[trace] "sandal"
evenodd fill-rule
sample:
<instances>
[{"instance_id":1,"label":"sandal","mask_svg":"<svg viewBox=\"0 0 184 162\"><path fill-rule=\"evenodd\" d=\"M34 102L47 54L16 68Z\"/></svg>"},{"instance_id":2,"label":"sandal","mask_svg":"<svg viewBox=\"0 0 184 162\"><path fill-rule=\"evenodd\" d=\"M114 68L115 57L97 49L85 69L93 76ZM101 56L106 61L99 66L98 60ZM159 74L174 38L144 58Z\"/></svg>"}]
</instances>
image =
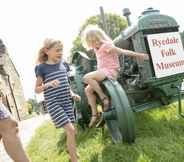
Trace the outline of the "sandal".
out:
<instances>
[{"instance_id":1,"label":"sandal","mask_svg":"<svg viewBox=\"0 0 184 162\"><path fill-rule=\"evenodd\" d=\"M98 114L94 114L96 115L92 115L89 125L88 124L89 128L90 128L94 127L98 118Z\"/></svg>"},{"instance_id":2,"label":"sandal","mask_svg":"<svg viewBox=\"0 0 184 162\"><path fill-rule=\"evenodd\" d=\"M78 160L80 158L80 154L77 152L76 152ZM69 156L69 152L67 148L66 151L66 152L68 155ZM69 157L69 161L71 161L71 158Z\"/></svg>"},{"instance_id":3,"label":"sandal","mask_svg":"<svg viewBox=\"0 0 184 162\"><path fill-rule=\"evenodd\" d=\"M105 97L101 99L101 100L103 104L103 111L107 111L109 107L110 103L109 104L109 99L106 95Z\"/></svg>"},{"instance_id":4,"label":"sandal","mask_svg":"<svg viewBox=\"0 0 184 162\"><path fill-rule=\"evenodd\" d=\"M97 124L96 123L96 128L99 128L104 126L105 125L105 121L102 116L101 116Z\"/></svg>"}]
</instances>

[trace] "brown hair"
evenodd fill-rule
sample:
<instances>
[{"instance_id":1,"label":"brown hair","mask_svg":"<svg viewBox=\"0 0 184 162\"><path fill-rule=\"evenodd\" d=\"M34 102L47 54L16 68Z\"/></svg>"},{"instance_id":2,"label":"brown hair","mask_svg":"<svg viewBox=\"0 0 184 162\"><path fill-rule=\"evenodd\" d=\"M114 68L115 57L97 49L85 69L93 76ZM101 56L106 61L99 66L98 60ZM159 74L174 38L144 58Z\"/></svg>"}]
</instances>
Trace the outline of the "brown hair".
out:
<instances>
[{"instance_id":1,"label":"brown hair","mask_svg":"<svg viewBox=\"0 0 184 162\"><path fill-rule=\"evenodd\" d=\"M37 64L45 63L48 59L48 57L45 51L49 49L50 49L56 45L57 45L61 48L63 48L63 43L59 40L52 39L48 38L49 39L45 39L43 45L43 46L39 51L37 60Z\"/></svg>"}]
</instances>

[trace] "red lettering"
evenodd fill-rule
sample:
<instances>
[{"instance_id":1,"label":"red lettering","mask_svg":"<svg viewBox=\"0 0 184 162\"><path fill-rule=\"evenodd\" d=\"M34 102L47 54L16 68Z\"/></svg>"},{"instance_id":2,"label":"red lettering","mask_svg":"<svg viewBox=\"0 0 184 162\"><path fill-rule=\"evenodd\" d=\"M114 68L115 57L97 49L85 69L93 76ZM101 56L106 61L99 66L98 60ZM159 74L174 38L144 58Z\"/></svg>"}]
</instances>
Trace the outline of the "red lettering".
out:
<instances>
[{"instance_id":1,"label":"red lettering","mask_svg":"<svg viewBox=\"0 0 184 162\"><path fill-rule=\"evenodd\" d=\"M170 45L175 44L177 44L179 42L178 38L173 36L172 38L168 37L165 39L159 39L161 40L157 39L153 39L151 40L152 42L152 46L155 47L159 47L160 48L162 46L168 45L172 44Z\"/></svg>"},{"instance_id":2,"label":"red lettering","mask_svg":"<svg viewBox=\"0 0 184 162\"><path fill-rule=\"evenodd\" d=\"M156 67L158 71L171 69L174 68L184 66L184 60L180 60L178 61L166 63L160 62L161 63L156 63ZM181 73L183 72L182 70Z\"/></svg>"},{"instance_id":3,"label":"red lettering","mask_svg":"<svg viewBox=\"0 0 184 162\"><path fill-rule=\"evenodd\" d=\"M152 45L154 46L158 46L158 44L156 43L158 43L156 39L152 39Z\"/></svg>"},{"instance_id":4,"label":"red lettering","mask_svg":"<svg viewBox=\"0 0 184 162\"><path fill-rule=\"evenodd\" d=\"M171 56L176 55L176 51L173 49L171 48L167 50L163 49L161 51L162 57Z\"/></svg>"}]
</instances>

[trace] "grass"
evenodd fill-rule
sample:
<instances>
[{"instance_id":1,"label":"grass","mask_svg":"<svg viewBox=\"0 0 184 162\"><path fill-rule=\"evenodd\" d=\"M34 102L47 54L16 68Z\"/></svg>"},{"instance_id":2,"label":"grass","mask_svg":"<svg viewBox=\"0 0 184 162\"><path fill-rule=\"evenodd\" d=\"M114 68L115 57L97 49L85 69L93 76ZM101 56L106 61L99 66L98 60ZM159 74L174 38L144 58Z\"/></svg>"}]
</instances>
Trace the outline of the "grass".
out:
<instances>
[{"instance_id":1,"label":"grass","mask_svg":"<svg viewBox=\"0 0 184 162\"><path fill-rule=\"evenodd\" d=\"M135 143L130 145L125 143L119 144L113 144L110 136L107 130L105 128L105 134L102 139L102 133L101 129L89 129L85 131L78 130L77 143L78 151L80 155L80 162L184 162L184 119L179 118L176 113L175 104L169 105L171 106L154 109L135 114L136 122L136 139ZM65 150L66 146L65 145L66 138L62 130L56 130L50 122L47 123L37 130L37 132L35 136L32 140L28 148L28 152L33 162L68 162L68 158L67 154Z\"/></svg>"}]
</instances>

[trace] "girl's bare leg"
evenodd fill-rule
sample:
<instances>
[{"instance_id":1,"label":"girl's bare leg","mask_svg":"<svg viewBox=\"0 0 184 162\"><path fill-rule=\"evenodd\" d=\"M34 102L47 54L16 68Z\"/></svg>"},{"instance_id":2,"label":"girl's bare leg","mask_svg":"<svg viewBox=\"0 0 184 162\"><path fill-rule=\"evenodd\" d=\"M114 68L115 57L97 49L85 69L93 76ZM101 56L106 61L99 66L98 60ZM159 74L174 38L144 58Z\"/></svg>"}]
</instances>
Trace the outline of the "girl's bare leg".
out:
<instances>
[{"instance_id":1,"label":"girl's bare leg","mask_svg":"<svg viewBox=\"0 0 184 162\"><path fill-rule=\"evenodd\" d=\"M90 106L92 111L92 115L89 125L90 128L93 127L96 122L98 116L97 112L96 101L96 94L95 96L94 91L90 85L88 85L85 89L86 97L87 95L88 102Z\"/></svg>"},{"instance_id":2,"label":"girl's bare leg","mask_svg":"<svg viewBox=\"0 0 184 162\"><path fill-rule=\"evenodd\" d=\"M67 141L66 144L67 142L67 147L70 157L70 158L72 162L76 162L78 161L77 158L76 143L75 137L76 133L74 125L71 123L67 123L65 126L64 124L64 128L66 132L67 137Z\"/></svg>"},{"instance_id":3,"label":"girl's bare leg","mask_svg":"<svg viewBox=\"0 0 184 162\"><path fill-rule=\"evenodd\" d=\"M93 71L95 72L91 72L85 75L84 78L84 82L90 85L95 92L97 92L97 93L102 101L103 101L105 111L107 108L108 110L108 105L109 103L108 98L104 93L101 88L99 84L99 82L105 79L106 77L104 73L100 71Z\"/></svg>"},{"instance_id":4,"label":"girl's bare leg","mask_svg":"<svg viewBox=\"0 0 184 162\"><path fill-rule=\"evenodd\" d=\"M17 122L12 119L8 118L9 119L0 120L0 134L1 134L4 146L9 156L16 162L30 162L30 161L27 156L24 150L19 137L18 134L18 126Z\"/></svg>"}]
</instances>

